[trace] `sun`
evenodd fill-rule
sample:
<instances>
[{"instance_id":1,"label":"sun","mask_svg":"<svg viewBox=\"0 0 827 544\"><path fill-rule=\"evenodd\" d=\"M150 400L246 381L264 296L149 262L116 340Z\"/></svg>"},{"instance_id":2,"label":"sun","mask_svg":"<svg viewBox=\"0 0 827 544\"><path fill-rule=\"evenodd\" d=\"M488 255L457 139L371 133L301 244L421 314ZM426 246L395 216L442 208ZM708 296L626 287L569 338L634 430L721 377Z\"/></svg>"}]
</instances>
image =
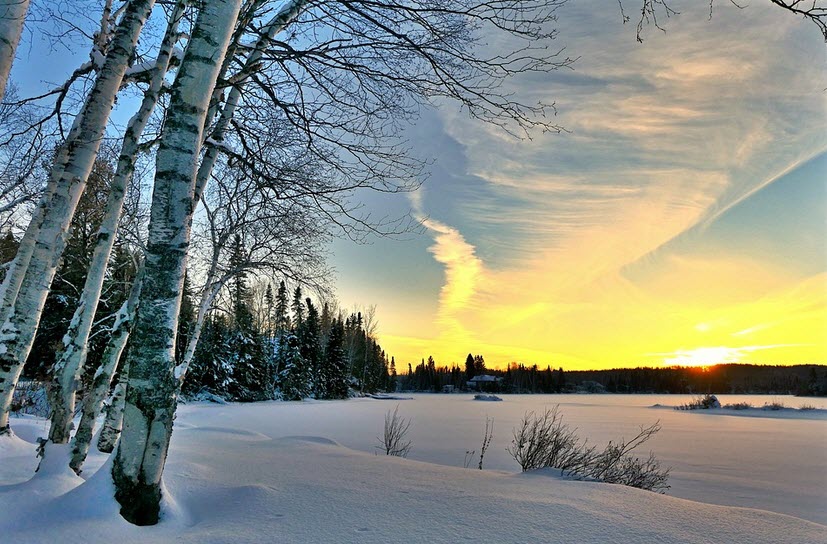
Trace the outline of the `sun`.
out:
<instances>
[{"instance_id":1,"label":"sun","mask_svg":"<svg viewBox=\"0 0 827 544\"><path fill-rule=\"evenodd\" d=\"M675 352L673 356L664 359L664 366L679 366L708 368L717 364L732 363L736 363L740 360L741 354L741 348L719 347L705 347L688 350L679 350Z\"/></svg>"}]
</instances>

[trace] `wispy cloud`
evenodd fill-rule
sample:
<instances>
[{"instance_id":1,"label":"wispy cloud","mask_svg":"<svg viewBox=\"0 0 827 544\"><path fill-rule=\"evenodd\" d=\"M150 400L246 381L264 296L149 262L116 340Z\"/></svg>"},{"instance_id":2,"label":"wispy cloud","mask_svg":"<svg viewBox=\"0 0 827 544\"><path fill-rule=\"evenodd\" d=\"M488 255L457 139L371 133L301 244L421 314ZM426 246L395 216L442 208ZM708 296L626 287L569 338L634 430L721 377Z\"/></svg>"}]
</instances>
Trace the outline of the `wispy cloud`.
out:
<instances>
[{"instance_id":1,"label":"wispy cloud","mask_svg":"<svg viewBox=\"0 0 827 544\"><path fill-rule=\"evenodd\" d=\"M469 342L506 358L534 357L537 363L607 366L648 361L655 352L660 358L717 357L727 360L752 360L766 352L800 360L825 360L827 345L812 340L827 327L824 278L794 260L777 259L747 237L716 245L711 228L731 209L748 206L757 194L827 148L827 94L827 52L815 31L767 3L741 10L723 2L710 20L704 3L675 0L681 15L669 21L666 34L651 30L642 46L634 41L634 29L617 23L617 15L596 2L571 3L558 14L568 53L580 57L576 71L517 79L504 89L527 101L555 102L569 134L538 136L530 141L516 141L447 107L439 109L439 122L417 136L434 154L449 148L428 191L412 194L411 203L433 241L428 248L431 258L445 268L436 316L421 316L438 322L441 332L429 345L449 360L461 358ZM392 331L393 342L421 349L423 339L409 331ZM776 233L778 244L795 247L802 232ZM768 221L766 215L747 218L758 226Z\"/></svg>"}]
</instances>

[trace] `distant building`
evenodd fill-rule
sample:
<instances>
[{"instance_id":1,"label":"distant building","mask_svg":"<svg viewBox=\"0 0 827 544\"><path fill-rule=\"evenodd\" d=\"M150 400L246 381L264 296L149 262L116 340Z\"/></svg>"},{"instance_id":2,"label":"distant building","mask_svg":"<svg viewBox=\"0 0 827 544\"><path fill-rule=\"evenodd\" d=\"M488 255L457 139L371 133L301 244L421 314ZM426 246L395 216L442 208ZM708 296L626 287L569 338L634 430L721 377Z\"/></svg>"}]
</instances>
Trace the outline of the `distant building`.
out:
<instances>
[{"instance_id":1,"label":"distant building","mask_svg":"<svg viewBox=\"0 0 827 544\"><path fill-rule=\"evenodd\" d=\"M467 381L467 387L472 390L483 391L498 391L503 380L501 377L484 374L475 376L471 380Z\"/></svg>"}]
</instances>

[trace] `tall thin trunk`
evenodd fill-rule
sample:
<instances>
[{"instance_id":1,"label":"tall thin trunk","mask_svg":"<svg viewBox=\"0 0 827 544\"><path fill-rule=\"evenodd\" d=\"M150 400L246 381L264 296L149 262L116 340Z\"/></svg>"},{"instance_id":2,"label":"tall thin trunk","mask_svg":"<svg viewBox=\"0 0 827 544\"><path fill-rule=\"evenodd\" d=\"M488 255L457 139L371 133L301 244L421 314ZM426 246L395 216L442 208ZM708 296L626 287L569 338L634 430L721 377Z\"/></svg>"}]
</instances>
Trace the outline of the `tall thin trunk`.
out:
<instances>
[{"instance_id":1,"label":"tall thin trunk","mask_svg":"<svg viewBox=\"0 0 827 544\"><path fill-rule=\"evenodd\" d=\"M0 99L4 96L9 75L15 56L16 50L23 31L24 23L30 0L0 0Z\"/></svg>"},{"instance_id":2,"label":"tall thin trunk","mask_svg":"<svg viewBox=\"0 0 827 544\"><path fill-rule=\"evenodd\" d=\"M29 225L37 229L33 250L14 305L8 313L0 331L0 435L8 431L8 411L13 390L30 350L48 292L67 241L69 226L95 160L117 93L134 52L139 35L153 7L155 0L129 0L99 73L73 128L64 144L67 158L65 165L56 163L53 168L53 174L57 170L54 192L49 196L40 225Z\"/></svg>"},{"instance_id":3,"label":"tall thin trunk","mask_svg":"<svg viewBox=\"0 0 827 544\"><path fill-rule=\"evenodd\" d=\"M220 281L216 278L217 262L217 256L214 256L207 277L205 287L202 293L197 311L196 320L183 357L177 365L175 369L175 375L179 383L179 390L183 383L188 369L194 357L195 353L203 328L207 314L214 301L225 282Z\"/></svg>"},{"instance_id":4,"label":"tall thin trunk","mask_svg":"<svg viewBox=\"0 0 827 544\"><path fill-rule=\"evenodd\" d=\"M178 2L173 12L158 54L149 87L146 91L139 109L130 121L126 129L115 174L111 183L104 215L97 234L97 239L79 305L61 342L53 373L54 377L51 389L52 411L49 441L60 445L69 441L75 405L76 386L88 352L87 345L101 293L109 259L113 247L127 189L133 175L139 149L140 138L158 101L160 93L178 35L178 24L186 8L184 2Z\"/></svg>"},{"instance_id":5,"label":"tall thin trunk","mask_svg":"<svg viewBox=\"0 0 827 544\"><path fill-rule=\"evenodd\" d=\"M101 364L94 377L88 394L84 397L82 405L81 419L77 430L73 438L72 456L70 462L70 466L77 474L81 474L81 468L88 454L94 432L95 421L100 413L104 400L109 390L114 374L122 355L130 334L132 322L134 318L140 296L143 273L142 265L130 293L128 300L123 303L117 314L110 339L103 353ZM126 380L122 379L119 383L121 387L121 397L125 391ZM125 378L127 372L122 367L121 376ZM116 431L120 431L119 424ZM107 434L111 437L111 431Z\"/></svg>"},{"instance_id":6,"label":"tall thin trunk","mask_svg":"<svg viewBox=\"0 0 827 544\"><path fill-rule=\"evenodd\" d=\"M119 379L112 396L110 403L107 408L100 436L97 444L97 448L100 452L107 453L111 453L114 449L118 442L122 429L125 405L125 401L129 370L129 363L126 359L122 365Z\"/></svg>"},{"instance_id":7,"label":"tall thin trunk","mask_svg":"<svg viewBox=\"0 0 827 544\"><path fill-rule=\"evenodd\" d=\"M141 299L135 323L135 335L141 340L132 345L127 358L130 367L122 433L112 471L116 499L121 505L121 513L127 521L140 525L157 524L160 508L161 480L170 442L179 381L174 377L176 332L180 308L194 205L194 185L207 110L240 8L240 0L206 0L202 4L188 47L171 92L169 112L162 133L156 160L156 171Z\"/></svg>"}]
</instances>

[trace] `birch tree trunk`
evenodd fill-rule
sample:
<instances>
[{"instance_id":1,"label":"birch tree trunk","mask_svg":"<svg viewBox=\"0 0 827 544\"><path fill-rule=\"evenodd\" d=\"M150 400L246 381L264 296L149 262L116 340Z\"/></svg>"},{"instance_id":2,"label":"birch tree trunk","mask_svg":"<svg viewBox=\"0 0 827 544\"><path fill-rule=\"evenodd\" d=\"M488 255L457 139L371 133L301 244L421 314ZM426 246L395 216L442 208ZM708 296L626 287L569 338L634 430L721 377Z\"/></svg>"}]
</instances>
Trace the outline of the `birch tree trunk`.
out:
<instances>
[{"instance_id":1,"label":"birch tree trunk","mask_svg":"<svg viewBox=\"0 0 827 544\"><path fill-rule=\"evenodd\" d=\"M15 56L16 50L23 31L24 23L30 0L0 0L0 100L4 95L9 75Z\"/></svg>"},{"instance_id":2,"label":"birch tree trunk","mask_svg":"<svg viewBox=\"0 0 827 544\"><path fill-rule=\"evenodd\" d=\"M162 474L168 451L176 405L178 382L174 375L176 334L194 206L194 185L207 110L240 8L240 0L206 0L202 4L183 60L172 89L168 116L164 125L158 150L141 300L135 323L135 335L141 340L132 345L127 358L130 367L124 414L123 428L112 471L116 500L121 504L121 514L127 521L139 525L157 524L160 508Z\"/></svg>"},{"instance_id":3,"label":"birch tree trunk","mask_svg":"<svg viewBox=\"0 0 827 544\"><path fill-rule=\"evenodd\" d=\"M65 143L66 164L55 163L50 179L55 179L55 188L45 204L43 217L35 236L33 250L13 306L8 312L0 330L0 436L8 431L8 413L12 393L32 344L46 298L67 240L69 226L97 154L118 91L135 50L137 40L156 0L130 0L116 31L102 67Z\"/></svg>"},{"instance_id":4,"label":"birch tree trunk","mask_svg":"<svg viewBox=\"0 0 827 544\"><path fill-rule=\"evenodd\" d=\"M72 456L70 460L70 467L79 475L91 445L96 420L101 410L105 398L110 388L113 376L120 360L129 337L132 324L139 300L143 273L143 266L141 266L131 290L128 300L123 303L117 314L110 339L103 353L101 364L94 377L88 394L84 397L82 405L81 419L77 430L73 438ZM126 380L122 379L118 382L121 387L120 395L124 396ZM128 369L121 369L122 377L126 376ZM120 432L120 423L116 430ZM109 431L110 439L113 433ZM115 441L110 441L113 446Z\"/></svg>"},{"instance_id":5,"label":"birch tree trunk","mask_svg":"<svg viewBox=\"0 0 827 544\"><path fill-rule=\"evenodd\" d=\"M49 441L56 444L63 444L69 441L75 405L75 395L79 378L88 353L87 345L101 293L111 251L113 247L127 189L133 175L139 149L140 138L157 103L178 35L178 24L187 6L182 2L178 2L174 9L158 54L149 87L145 93L138 112L132 117L125 132L115 174L111 183L104 216L98 231L96 243L80 301L61 343L53 372L53 381L51 389L52 411Z\"/></svg>"},{"instance_id":6,"label":"birch tree trunk","mask_svg":"<svg viewBox=\"0 0 827 544\"><path fill-rule=\"evenodd\" d=\"M122 365L119 380L113 392L110 403L107 407L101 433L98 442L97 447L100 452L107 453L111 453L118 442L122 429L129 369L129 364L127 359Z\"/></svg>"}]
</instances>

